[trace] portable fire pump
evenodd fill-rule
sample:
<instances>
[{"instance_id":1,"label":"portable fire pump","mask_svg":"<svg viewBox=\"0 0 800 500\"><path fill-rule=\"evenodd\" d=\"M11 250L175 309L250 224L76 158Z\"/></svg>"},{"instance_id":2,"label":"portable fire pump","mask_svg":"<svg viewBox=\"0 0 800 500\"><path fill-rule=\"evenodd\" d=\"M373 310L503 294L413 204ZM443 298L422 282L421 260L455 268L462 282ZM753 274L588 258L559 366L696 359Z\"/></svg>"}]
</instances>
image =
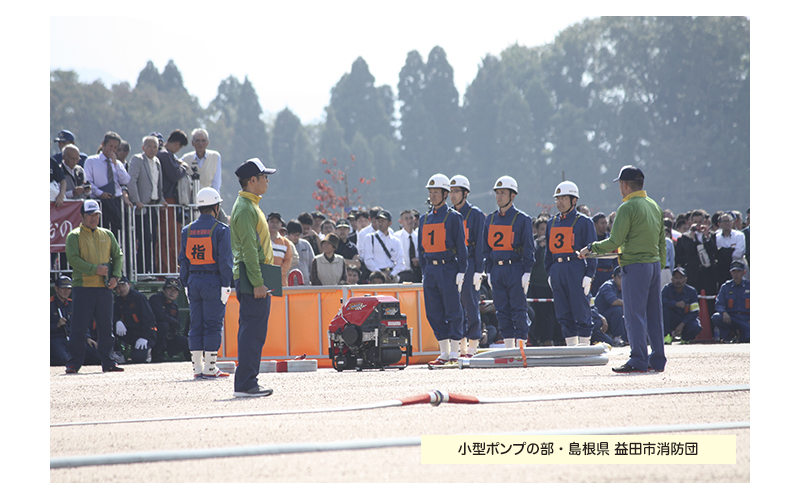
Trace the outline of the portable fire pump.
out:
<instances>
[{"instance_id":1,"label":"portable fire pump","mask_svg":"<svg viewBox=\"0 0 800 500\"><path fill-rule=\"evenodd\" d=\"M329 347L329 356L336 371L350 370L397 368L403 370L409 363L409 357L412 356L411 330L407 325L407 317L401 313L398 299L387 296L363 296L349 298L333 319L328 329ZM405 354L405 364L400 366L389 366L400 362Z\"/></svg>"}]
</instances>

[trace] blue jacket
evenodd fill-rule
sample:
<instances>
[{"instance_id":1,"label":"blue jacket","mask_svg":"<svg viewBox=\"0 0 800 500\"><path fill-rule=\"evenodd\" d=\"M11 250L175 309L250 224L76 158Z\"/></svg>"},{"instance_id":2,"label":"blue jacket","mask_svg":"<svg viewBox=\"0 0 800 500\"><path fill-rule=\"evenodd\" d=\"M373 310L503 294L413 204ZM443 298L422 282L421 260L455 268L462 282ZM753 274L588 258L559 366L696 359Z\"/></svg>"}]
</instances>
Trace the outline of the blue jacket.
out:
<instances>
[{"instance_id":1,"label":"blue jacket","mask_svg":"<svg viewBox=\"0 0 800 500\"><path fill-rule=\"evenodd\" d=\"M439 210L432 209L420 218L420 224L418 230L418 244L420 265L424 274L429 260L450 260L455 258L459 273L465 273L467 261L467 248L465 242L463 219L460 213L444 204Z\"/></svg>"},{"instance_id":2,"label":"blue jacket","mask_svg":"<svg viewBox=\"0 0 800 500\"><path fill-rule=\"evenodd\" d=\"M733 279L727 281L721 286L716 298L715 307L715 312L725 312L737 314L744 314L749 316L750 312L750 285L749 280L743 278L739 285L736 285Z\"/></svg>"},{"instance_id":3,"label":"blue jacket","mask_svg":"<svg viewBox=\"0 0 800 500\"><path fill-rule=\"evenodd\" d=\"M698 318L699 314L699 305L698 294L695 288L688 285L684 285L682 292L678 295L676 288L672 283L669 283L662 288L662 303L665 308L671 308L682 317L681 323L687 324ZM682 309L677 308L675 303L682 301L686 304Z\"/></svg>"},{"instance_id":4,"label":"blue jacket","mask_svg":"<svg viewBox=\"0 0 800 500\"><path fill-rule=\"evenodd\" d=\"M499 209L486 217L483 240L485 244L484 251L484 264L486 273L491 273L495 262L499 260L521 260L525 271L529 273L535 263L533 234L532 233L532 219L524 212L520 211L512 204L505 214L500 214Z\"/></svg>"},{"instance_id":5,"label":"blue jacket","mask_svg":"<svg viewBox=\"0 0 800 500\"><path fill-rule=\"evenodd\" d=\"M596 241L596 230L591 219L574 209L563 216L559 213L548 221L546 234L547 250L545 256L545 267L548 273L554 261L554 256L577 256L576 252ZM593 277L597 266L597 259L582 259L585 263L584 276ZM555 233L554 228L572 228L573 242L563 241L563 236Z\"/></svg>"},{"instance_id":6,"label":"blue jacket","mask_svg":"<svg viewBox=\"0 0 800 500\"><path fill-rule=\"evenodd\" d=\"M462 216L464 223L468 258L474 259L475 265L475 272L482 273L484 270L484 262L483 258L486 241L483 237L486 218L485 214L477 207L465 201L459 212Z\"/></svg>"},{"instance_id":7,"label":"blue jacket","mask_svg":"<svg viewBox=\"0 0 800 500\"><path fill-rule=\"evenodd\" d=\"M609 309L615 300L622 299L621 289L617 288L612 279L610 279L603 283L599 289L596 297L595 298L595 305L600 313L603 314Z\"/></svg>"},{"instance_id":8,"label":"blue jacket","mask_svg":"<svg viewBox=\"0 0 800 500\"><path fill-rule=\"evenodd\" d=\"M178 256L180 265L180 279L184 286L188 283L190 271L218 272L221 277L222 286L230 286L233 280L233 256L231 248L230 230L228 225L218 221L211 214L201 214L197 220L183 228L181 235L181 248Z\"/></svg>"}]
</instances>

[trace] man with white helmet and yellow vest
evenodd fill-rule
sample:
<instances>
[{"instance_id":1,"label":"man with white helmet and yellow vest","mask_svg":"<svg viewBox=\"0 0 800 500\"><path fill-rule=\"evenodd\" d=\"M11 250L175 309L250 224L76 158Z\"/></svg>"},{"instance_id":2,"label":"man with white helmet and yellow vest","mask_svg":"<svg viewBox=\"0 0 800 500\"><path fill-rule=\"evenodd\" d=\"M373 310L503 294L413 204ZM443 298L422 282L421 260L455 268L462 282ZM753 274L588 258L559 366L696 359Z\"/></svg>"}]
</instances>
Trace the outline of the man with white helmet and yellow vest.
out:
<instances>
[{"instance_id":1,"label":"man with white helmet and yellow vest","mask_svg":"<svg viewBox=\"0 0 800 500\"><path fill-rule=\"evenodd\" d=\"M514 206L513 202L518 192L517 180L509 176L502 176L493 184L498 210L487 216L483 238L486 244L484 251L485 270L492 290L499 330L507 348L515 347L517 340L524 343L527 339L530 322L527 312L527 302L526 295L530 279L530 273L535 261L531 218Z\"/></svg>"},{"instance_id":2,"label":"man with white helmet and yellow vest","mask_svg":"<svg viewBox=\"0 0 800 500\"><path fill-rule=\"evenodd\" d=\"M486 242L483 236L486 215L477 207L466 201L470 191L470 183L467 177L459 174L450 178L450 200L453 207L462 215L467 249L467 264L465 274L466 286L462 286L461 293L461 302L465 317L464 336L461 343L461 356L466 357L471 357L476 353L481 335L481 327L479 305L479 293L484 267L483 251Z\"/></svg>"},{"instance_id":3,"label":"man with white helmet and yellow vest","mask_svg":"<svg viewBox=\"0 0 800 500\"><path fill-rule=\"evenodd\" d=\"M216 378L229 376L216 367L216 360L221 341L221 336L226 304L231 291L231 285L233 278L233 259L229 226L217 220L222 199L214 188L208 187L197 191L197 206L200 212L199 218L183 228L181 238L181 248L178 256L180 265L180 281L185 284L190 310L189 345L195 378Z\"/></svg>"},{"instance_id":4,"label":"man with white helmet and yellow vest","mask_svg":"<svg viewBox=\"0 0 800 500\"><path fill-rule=\"evenodd\" d=\"M428 364L435 366L455 362L459 356L460 342L464 334L463 310L459 296L464 279L467 263L467 253L462 216L459 212L449 207L446 202L450 189L450 180L444 174L434 174L426 185L431 206L430 211L421 218L418 233L419 260L423 275L423 288L427 318L440 347L440 356Z\"/></svg>"},{"instance_id":5,"label":"man with white helmet and yellow vest","mask_svg":"<svg viewBox=\"0 0 800 500\"><path fill-rule=\"evenodd\" d=\"M596 259L580 259L576 253L596 240L596 231L591 219L575 209L579 195L578 187L572 181L563 181L555 188L554 196L559 213L548 221L546 233L546 243L545 265L553 293L555 312L567 345L589 345L592 332L592 324L591 309L588 297L596 267Z\"/></svg>"}]
</instances>

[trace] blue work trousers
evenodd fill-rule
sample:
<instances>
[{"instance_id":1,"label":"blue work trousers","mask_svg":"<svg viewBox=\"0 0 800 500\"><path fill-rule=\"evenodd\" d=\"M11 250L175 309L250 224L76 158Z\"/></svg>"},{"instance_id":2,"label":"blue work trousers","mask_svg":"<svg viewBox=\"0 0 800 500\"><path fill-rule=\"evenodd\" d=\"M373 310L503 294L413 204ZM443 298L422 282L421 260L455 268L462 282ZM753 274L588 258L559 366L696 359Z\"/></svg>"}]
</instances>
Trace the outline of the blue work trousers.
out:
<instances>
[{"instance_id":1,"label":"blue work trousers","mask_svg":"<svg viewBox=\"0 0 800 500\"><path fill-rule=\"evenodd\" d=\"M590 337L592 333L591 309L583 288L582 283L586 266L583 260L573 260L568 262L554 263L550 269L550 278L553 294L556 317L562 329L562 333L565 338L577 336L582 337Z\"/></svg>"},{"instance_id":2,"label":"blue work trousers","mask_svg":"<svg viewBox=\"0 0 800 500\"><path fill-rule=\"evenodd\" d=\"M527 313L527 299L522 284L522 276L526 272L521 261L508 265L494 265L491 274L491 284L493 292L493 297L499 331L503 339L509 339L514 338L527 340L530 323L530 319Z\"/></svg>"},{"instance_id":3,"label":"blue work trousers","mask_svg":"<svg viewBox=\"0 0 800 500\"><path fill-rule=\"evenodd\" d=\"M271 301L271 296L261 299L256 299L253 294L241 293L240 280L235 280L235 289L239 304L238 358L234 381L234 392L245 392L258 386L257 377L259 373L262 350L266 339Z\"/></svg>"},{"instance_id":4,"label":"blue work trousers","mask_svg":"<svg viewBox=\"0 0 800 500\"><path fill-rule=\"evenodd\" d=\"M220 349L225 307L221 300L221 278L219 274L190 274L188 282L188 293L190 313L189 344L189 351L199 351L216 352Z\"/></svg>"},{"instance_id":5,"label":"blue work trousers","mask_svg":"<svg viewBox=\"0 0 800 500\"><path fill-rule=\"evenodd\" d=\"M625 313L624 318L631 351L630 359L627 363L638 370L647 371L649 367L658 370L663 370L666 363L664 348L663 326L660 273L660 262L652 263L634 263L621 267L622 293ZM648 357L648 340L651 347L651 353Z\"/></svg>"},{"instance_id":6,"label":"blue work trousers","mask_svg":"<svg viewBox=\"0 0 800 500\"><path fill-rule=\"evenodd\" d=\"M457 288L456 277L458 270L457 264L454 260L441 265L434 265L430 263L426 264L423 280L423 289L425 302L426 316L437 340L460 340L464 335L464 324L463 311Z\"/></svg>"},{"instance_id":7,"label":"blue work trousers","mask_svg":"<svg viewBox=\"0 0 800 500\"><path fill-rule=\"evenodd\" d=\"M675 308L667 306L663 306L664 331L664 335L670 334L685 317L685 313L676 310ZM684 327L681 333L681 340L690 341L697 337L702 331L702 327L699 321L699 317L684 324Z\"/></svg>"},{"instance_id":8,"label":"blue work trousers","mask_svg":"<svg viewBox=\"0 0 800 500\"><path fill-rule=\"evenodd\" d=\"M85 363L87 345L86 340L89 329L93 321L96 325L98 350L102 367L105 371L111 368L116 364L110 355L115 343L113 335L113 294L110 289L97 287L74 287L72 292L73 306L73 312L69 345L69 359L66 366L78 369Z\"/></svg>"},{"instance_id":9,"label":"blue work trousers","mask_svg":"<svg viewBox=\"0 0 800 500\"><path fill-rule=\"evenodd\" d=\"M607 334L613 338L620 337L626 342L628 342L628 338L625 326L623 310L623 306L612 306L602 314L606 318L608 325Z\"/></svg>"},{"instance_id":10,"label":"blue work trousers","mask_svg":"<svg viewBox=\"0 0 800 500\"><path fill-rule=\"evenodd\" d=\"M474 259L467 260L467 266L461 292L461 304L464 311L465 320L464 333L464 337L468 339L477 340L481 338L481 326L479 306L480 294L474 287L473 278L475 271L475 266Z\"/></svg>"},{"instance_id":11,"label":"blue work trousers","mask_svg":"<svg viewBox=\"0 0 800 500\"><path fill-rule=\"evenodd\" d=\"M750 320L749 315L741 315L732 313L728 313L731 319L731 324L726 324L723 319L722 313L717 312L712 316L711 320L714 326L719 328L721 336L723 340L735 329L739 329L739 342L750 343Z\"/></svg>"}]
</instances>

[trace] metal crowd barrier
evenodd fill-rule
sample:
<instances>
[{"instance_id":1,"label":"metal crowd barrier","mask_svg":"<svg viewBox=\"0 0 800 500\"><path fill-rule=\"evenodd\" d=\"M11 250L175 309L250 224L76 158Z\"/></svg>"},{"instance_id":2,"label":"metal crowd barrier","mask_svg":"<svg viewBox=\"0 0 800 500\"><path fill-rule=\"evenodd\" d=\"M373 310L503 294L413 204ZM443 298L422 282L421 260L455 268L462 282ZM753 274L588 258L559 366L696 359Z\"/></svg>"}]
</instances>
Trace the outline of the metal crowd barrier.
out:
<instances>
[{"instance_id":1,"label":"metal crowd barrier","mask_svg":"<svg viewBox=\"0 0 800 500\"><path fill-rule=\"evenodd\" d=\"M120 199L123 227L115 235L123 252L124 263L123 272L132 282L143 281L150 281L168 276L178 276L178 254L181 242L180 235L183 227L197 218L199 212L194 204L187 207L179 204L159 205L144 205L142 211L133 206L129 207ZM67 261L65 253L57 253L52 257L50 273L52 283L59 274L71 275L72 270ZM99 224L103 225L103 215Z\"/></svg>"}]
</instances>

